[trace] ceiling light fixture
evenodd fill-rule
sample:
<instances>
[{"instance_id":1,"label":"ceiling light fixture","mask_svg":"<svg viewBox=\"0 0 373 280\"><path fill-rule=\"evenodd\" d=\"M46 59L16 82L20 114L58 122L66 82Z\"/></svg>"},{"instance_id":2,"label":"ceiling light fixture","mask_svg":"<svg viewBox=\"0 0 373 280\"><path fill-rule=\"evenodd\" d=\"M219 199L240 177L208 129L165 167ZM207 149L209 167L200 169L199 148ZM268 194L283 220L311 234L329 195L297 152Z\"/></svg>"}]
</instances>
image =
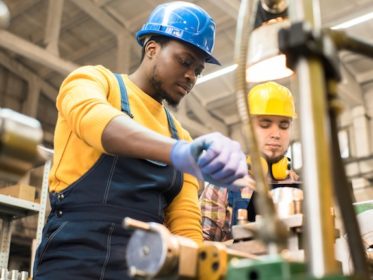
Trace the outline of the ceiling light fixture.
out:
<instances>
[{"instance_id":1,"label":"ceiling light fixture","mask_svg":"<svg viewBox=\"0 0 373 280\"><path fill-rule=\"evenodd\" d=\"M373 19L373 12L370 12L370 13L360 16L344 22L343 23L332 26L331 29L335 30L338 29L345 29L362 23L369 20Z\"/></svg>"},{"instance_id":2,"label":"ceiling light fixture","mask_svg":"<svg viewBox=\"0 0 373 280\"><path fill-rule=\"evenodd\" d=\"M223 68L219 70L206 75L201 77L197 79L196 85L200 84L207 81L218 77L234 71L237 67L238 65L236 64L234 64L227 67Z\"/></svg>"}]
</instances>

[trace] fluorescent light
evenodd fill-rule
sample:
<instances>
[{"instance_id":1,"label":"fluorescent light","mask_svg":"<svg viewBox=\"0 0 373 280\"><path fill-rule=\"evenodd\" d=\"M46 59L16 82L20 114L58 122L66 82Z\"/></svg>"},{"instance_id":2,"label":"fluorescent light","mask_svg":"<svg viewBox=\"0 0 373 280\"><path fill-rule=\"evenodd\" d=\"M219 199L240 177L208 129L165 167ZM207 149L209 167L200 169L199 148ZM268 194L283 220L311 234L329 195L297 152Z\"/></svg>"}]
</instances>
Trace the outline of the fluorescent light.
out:
<instances>
[{"instance_id":1,"label":"fluorescent light","mask_svg":"<svg viewBox=\"0 0 373 280\"><path fill-rule=\"evenodd\" d=\"M364 22L369 20L373 19L373 12L370 12L370 13L363 15L359 17L354 18L350 20L346 21L342 23L331 27L331 29L343 29L348 28L353 26Z\"/></svg>"},{"instance_id":2,"label":"fluorescent light","mask_svg":"<svg viewBox=\"0 0 373 280\"><path fill-rule=\"evenodd\" d=\"M234 71L237 67L238 65L236 64L234 64L219 70L211 73L204 76L203 76L197 80L196 85L200 84L207 81L218 77Z\"/></svg>"}]
</instances>

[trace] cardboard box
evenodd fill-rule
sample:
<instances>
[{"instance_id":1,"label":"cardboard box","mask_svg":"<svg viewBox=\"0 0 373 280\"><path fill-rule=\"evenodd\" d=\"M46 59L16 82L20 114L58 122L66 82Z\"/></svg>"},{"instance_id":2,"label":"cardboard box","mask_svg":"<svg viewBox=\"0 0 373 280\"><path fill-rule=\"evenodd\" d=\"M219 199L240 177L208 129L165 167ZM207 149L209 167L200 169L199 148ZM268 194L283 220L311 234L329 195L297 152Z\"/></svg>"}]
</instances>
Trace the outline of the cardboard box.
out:
<instances>
[{"instance_id":1,"label":"cardboard box","mask_svg":"<svg viewBox=\"0 0 373 280\"><path fill-rule=\"evenodd\" d=\"M18 198L34 202L35 198L35 187L25 184L20 184L22 183L19 184L0 188L0 194L9 195Z\"/></svg>"}]
</instances>

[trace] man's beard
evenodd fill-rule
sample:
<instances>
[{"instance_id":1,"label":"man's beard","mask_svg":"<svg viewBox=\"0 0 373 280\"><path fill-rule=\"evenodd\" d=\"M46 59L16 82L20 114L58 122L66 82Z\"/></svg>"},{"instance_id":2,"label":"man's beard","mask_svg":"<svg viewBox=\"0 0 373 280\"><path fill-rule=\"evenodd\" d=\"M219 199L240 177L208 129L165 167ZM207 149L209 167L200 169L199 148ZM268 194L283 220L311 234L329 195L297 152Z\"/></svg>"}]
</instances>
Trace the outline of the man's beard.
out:
<instances>
[{"instance_id":1,"label":"man's beard","mask_svg":"<svg viewBox=\"0 0 373 280\"><path fill-rule=\"evenodd\" d=\"M152 75L150 81L150 82L158 96L162 99L160 100L165 100L167 103L169 105L176 108L179 104L179 101L177 101L173 100L167 92L163 89L161 79L160 81L157 77L156 70L156 66L154 66Z\"/></svg>"},{"instance_id":2,"label":"man's beard","mask_svg":"<svg viewBox=\"0 0 373 280\"><path fill-rule=\"evenodd\" d=\"M263 154L263 156L266 160L268 163L272 164L277 162L281 160L285 155L285 154L277 156L278 157L273 157L269 158L267 155Z\"/></svg>"}]
</instances>

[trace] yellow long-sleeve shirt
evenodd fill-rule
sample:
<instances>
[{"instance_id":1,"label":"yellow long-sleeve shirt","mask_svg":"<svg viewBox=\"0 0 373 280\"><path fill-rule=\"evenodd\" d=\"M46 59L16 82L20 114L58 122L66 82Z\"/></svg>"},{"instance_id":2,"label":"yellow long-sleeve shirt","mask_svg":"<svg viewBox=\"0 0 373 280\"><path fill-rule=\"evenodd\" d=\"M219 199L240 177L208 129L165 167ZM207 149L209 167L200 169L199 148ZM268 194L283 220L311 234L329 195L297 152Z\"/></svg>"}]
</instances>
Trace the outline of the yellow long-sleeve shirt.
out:
<instances>
[{"instance_id":1,"label":"yellow long-sleeve shirt","mask_svg":"<svg viewBox=\"0 0 373 280\"><path fill-rule=\"evenodd\" d=\"M106 126L114 117L124 114L121 110L121 98L119 86L113 73L102 66L85 66L74 71L62 83L56 104L58 111L58 117L54 139L54 156L52 169L50 175L50 191L60 192L77 180L90 169L105 151L101 142L102 134ZM165 223L172 233L190 238L198 242L202 241L201 216L198 201L198 183L195 177L184 173L184 182L180 192L166 209L165 218ZM155 100L130 81L127 75L123 75L129 100L131 111L136 122L154 131L166 136L171 136L163 105ZM176 128L180 139L190 141L191 137L178 121L174 119Z\"/></svg>"}]
</instances>

